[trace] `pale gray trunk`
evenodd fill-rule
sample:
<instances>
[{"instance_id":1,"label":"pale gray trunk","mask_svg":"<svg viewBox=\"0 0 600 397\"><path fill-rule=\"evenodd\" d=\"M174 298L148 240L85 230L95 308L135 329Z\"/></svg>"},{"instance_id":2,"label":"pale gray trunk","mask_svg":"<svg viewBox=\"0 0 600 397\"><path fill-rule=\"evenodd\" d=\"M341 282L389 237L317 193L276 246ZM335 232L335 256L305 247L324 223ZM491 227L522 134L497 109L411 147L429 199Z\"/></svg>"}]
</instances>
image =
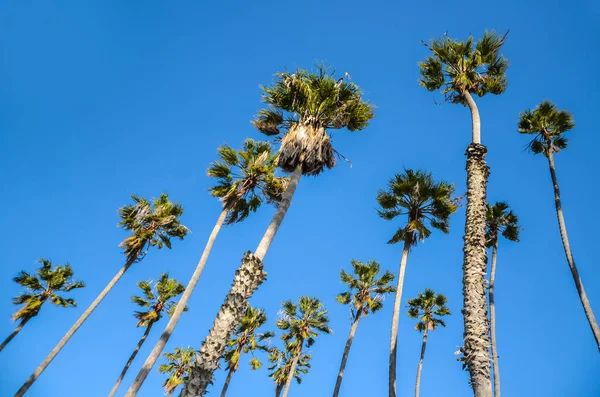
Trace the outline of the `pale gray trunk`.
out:
<instances>
[{"instance_id":1,"label":"pale gray trunk","mask_svg":"<svg viewBox=\"0 0 600 397\"><path fill-rule=\"evenodd\" d=\"M289 373L288 373L285 386L282 397L287 397L290 388L293 380L296 368L299 358L302 353L301 347L293 359L291 364ZM303 341L304 340L300 341L300 346L302 346L303 342Z\"/></svg>"},{"instance_id":2,"label":"pale gray trunk","mask_svg":"<svg viewBox=\"0 0 600 397\"><path fill-rule=\"evenodd\" d=\"M19 324L15 329L4 341L0 346L0 352L4 349L7 344L20 332L23 327L31 318L32 317L25 317L27 318L23 318Z\"/></svg>"},{"instance_id":3,"label":"pale gray trunk","mask_svg":"<svg viewBox=\"0 0 600 397\"><path fill-rule=\"evenodd\" d=\"M472 121L472 144L481 144L480 129L481 126L479 112L476 104L470 93L466 90L463 94L471 113Z\"/></svg>"},{"instance_id":4,"label":"pale gray trunk","mask_svg":"<svg viewBox=\"0 0 600 397\"><path fill-rule=\"evenodd\" d=\"M344 373L351 346L362 314L362 308L358 310L358 311L353 322L347 342L344 351L341 363L336 382L333 394L333 397L338 397L343 378Z\"/></svg>"},{"instance_id":5,"label":"pale gray trunk","mask_svg":"<svg viewBox=\"0 0 600 397\"><path fill-rule=\"evenodd\" d=\"M428 334L428 327L426 327L423 334L423 338L420 358L417 371L416 380L415 393L415 397L419 397L420 393L420 382L421 374L424 358L425 353Z\"/></svg>"},{"instance_id":6,"label":"pale gray trunk","mask_svg":"<svg viewBox=\"0 0 600 397\"><path fill-rule=\"evenodd\" d=\"M225 397L231 380L233 375L235 372L234 367L231 367L229 371L224 385L221 393L220 397Z\"/></svg>"},{"instance_id":7,"label":"pale gray trunk","mask_svg":"<svg viewBox=\"0 0 600 397\"><path fill-rule=\"evenodd\" d=\"M498 237L496 232L495 243L493 247L490 276L489 294L490 316L490 338L492 353L493 372L494 380L494 390L493 388L494 397L500 397L500 379L497 348L495 323L496 325L495 310L495 298L494 294L496 265L498 244Z\"/></svg>"},{"instance_id":8,"label":"pale gray trunk","mask_svg":"<svg viewBox=\"0 0 600 397\"><path fill-rule=\"evenodd\" d=\"M213 246L215 240L229 212L226 207L220 214L206 244L205 248L193 274L186 288L160 338L146 360L137 376L127 392L125 396L130 397L137 395L138 391L158 359L171 336L200 278Z\"/></svg>"}]
</instances>

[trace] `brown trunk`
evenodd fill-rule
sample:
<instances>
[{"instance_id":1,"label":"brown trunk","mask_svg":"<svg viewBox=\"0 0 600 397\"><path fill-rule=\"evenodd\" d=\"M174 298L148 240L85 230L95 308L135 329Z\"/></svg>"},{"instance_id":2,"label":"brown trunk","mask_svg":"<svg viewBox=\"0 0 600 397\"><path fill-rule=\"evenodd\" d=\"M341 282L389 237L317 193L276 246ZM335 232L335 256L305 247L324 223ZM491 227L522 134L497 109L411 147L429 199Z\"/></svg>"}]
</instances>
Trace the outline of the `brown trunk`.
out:
<instances>
[{"instance_id":1,"label":"brown trunk","mask_svg":"<svg viewBox=\"0 0 600 397\"><path fill-rule=\"evenodd\" d=\"M421 352L420 359L417 372L416 379L415 393L415 397L419 397L420 391L420 382L421 374L424 358L425 353L428 334L428 327L425 327L424 333L423 334L423 338Z\"/></svg>"},{"instance_id":2,"label":"brown trunk","mask_svg":"<svg viewBox=\"0 0 600 397\"><path fill-rule=\"evenodd\" d=\"M359 309L352 324L350 332L344 351L334 390L333 397L338 397L344 373L351 346L362 314L362 309Z\"/></svg>"},{"instance_id":3,"label":"brown trunk","mask_svg":"<svg viewBox=\"0 0 600 397\"><path fill-rule=\"evenodd\" d=\"M296 353L296 354L293 359L291 364L289 374L288 372L285 387L283 391L283 396L281 397L287 397L290 388L293 380L296 368L299 358L302 353L302 347L304 340L301 339L299 342L300 347Z\"/></svg>"},{"instance_id":4,"label":"brown trunk","mask_svg":"<svg viewBox=\"0 0 600 397\"><path fill-rule=\"evenodd\" d=\"M492 353L493 372L494 380L494 390L493 388L494 397L500 397L500 379L497 350L496 339L496 333L495 326L496 322L495 313L495 298L494 293L496 264L498 244L498 237L496 231L495 242L492 254L490 278L489 293L490 317L490 338Z\"/></svg>"},{"instance_id":5,"label":"brown trunk","mask_svg":"<svg viewBox=\"0 0 600 397\"><path fill-rule=\"evenodd\" d=\"M225 397L230 383L232 377L235 372L235 371L234 367L231 367L229 371L224 385L221 393L220 397Z\"/></svg>"},{"instance_id":6,"label":"brown trunk","mask_svg":"<svg viewBox=\"0 0 600 397\"><path fill-rule=\"evenodd\" d=\"M0 352L4 349L7 344L20 332L23 327L31 318L32 317L26 317L22 319L22 320L12 333L8 336L0 346Z\"/></svg>"},{"instance_id":7,"label":"brown trunk","mask_svg":"<svg viewBox=\"0 0 600 397\"><path fill-rule=\"evenodd\" d=\"M275 397L280 397L281 393L283 389L283 385L279 384L277 384L275 394L276 392Z\"/></svg>"}]
</instances>

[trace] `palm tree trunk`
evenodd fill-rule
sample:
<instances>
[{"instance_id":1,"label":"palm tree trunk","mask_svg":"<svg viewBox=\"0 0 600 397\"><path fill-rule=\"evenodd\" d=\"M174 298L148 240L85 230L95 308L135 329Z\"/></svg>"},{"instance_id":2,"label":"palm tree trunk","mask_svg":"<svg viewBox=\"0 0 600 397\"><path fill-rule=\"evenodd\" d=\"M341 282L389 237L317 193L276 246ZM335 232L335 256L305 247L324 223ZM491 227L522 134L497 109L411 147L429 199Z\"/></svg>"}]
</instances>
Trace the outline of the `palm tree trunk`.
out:
<instances>
[{"instance_id":1,"label":"palm tree trunk","mask_svg":"<svg viewBox=\"0 0 600 397\"><path fill-rule=\"evenodd\" d=\"M302 349L301 348L303 343L303 340L301 340L299 345L301 347L293 359L290 368L289 372L287 376L285 387L283 391L283 396L281 397L287 397L290 388L293 380L296 368L299 358L302 353Z\"/></svg>"},{"instance_id":2,"label":"palm tree trunk","mask_svg":"<svg viewBox=\"0 0 600 397\"><path fill-rule=\"evenodd\" d=\"M276 391L275 397L280 397L281 393L283 389L283 385L279 384L277 384L275 393Z\"/></svg>"},{"instance_id":3,"label":"palm tree trunk","mask_svg":"<svg viewBox=\"0 0 600 397\"><path fill-rule=\"evenodd\" d=\"M110 392L109 397L113 397L118 389L130 366L134 360L141 347L147 338L154 323L155 322L150 322L147 326L145 331L131 355L121 373L115 384Z\"/></svg>"},{"instance_id":4,"label":"palm tree trunk","mask_svg":"<svg viewBox=\"0 0 600 397\"><path fill-rule=\"evenodd\" d=\"M567 261L573 277L578 294L584 309L585 314L592 330L598 348L600 351L600 331L583 285L573 258L567 234L566 226L561 204L559 187L556 175L552 149L550 149L548 155L548 159L550 171L554 189L555 203L560 233Z\"/></svg>"},{"instance_id":5,"label":"palm tree trunk","mask_svg":"<svg viewBox=\"0 0 600 397\"><path fill-rule=\"evenodd\" d=\"M420 391L420 380L423 362L425 353L428 334L428 327L427 328L426 326L423 334L423 338L421 352L420 359L417 372L416 379L415 393L415 397L419 397Z\"/></svg>"},{"instance_id":6,"label":"palm tree trunk","mask_svg":"<svg viewBox=\"0 0 600 397\"><path fill-rule=\"evenodd\" d=\"M229 212L229 208L225 208L219 216L206 244L205 248L193 274L186 288L160 338L149 355L125 396L130 397L135 396L153 367L171 336L200 278L213 246L215 240Z\"/></svg>"},{"instance_id":7,"label":"palm tree trunk","mask_svg":"<svg viewBox=\"0 0 600 397\"><path fill-rule=\"evenodd\" d=\"M20 332L23 327L31 318L32 317L24 317L19 324L15 329L4 341L0 346L0 352L4 349L7 344Z\"/></svg>"},{"instance_id":8,"label":"palm tree trunk","mask_svg":"<svg viewBox=\"0 0 600 397\"><path fill-rule=\"evenodd\" d=\"M481 144L480 129L480 118L478 109L476 104L470 93L467 91L463 93L471 113L472 121L472 144Z\"/></svg>"},{"instance_id":9,"label":"palm tree trunk","mask_svg":"<svg viewBox=\"0 0 600 397\"><path fill-rule=\"evenodd\" d=\"M338 397L346 365L349 353L362 313L362 310L359 309L352 324L350 332L344 351L334 390L333 397Z\"/></svg>"},{"instance_id":10,"label":"palm tree trunk","mask_svg":"<svg viewBox=\"0 0 600 397\"><path fill-rule=\"evenodd\" d=\"M396 372L397 350L397 346L398 326L404 278L408 256L413 237L413 232L405 240L399 271L397 287L395 297L391 331L389 364L389 397L396 397Z\"/></svg>"},{"instance_id":11,"label":"palm tree trunk","mask_svg":"<svg viewBox=\"0 0 600 397\"><path fill-rule=\"evenodd\" d=\"M204 395L208 386L212 381L214 371L218 368L218 362L224 352L227 340L239 322L248 304L247 300L267 277L263 269L262 260L266 254L271 243L289 208L302 173L300 164L292 174L289 183L275 214L256 250L254 255L249 252L245 253L240 267L236 272L232 287L219 311L208 336L202 344L188 381L181 392L180 397L199 397Z\"/></svg>"},{"instance_id":12,"label":"palm tree trunk","mask_svg":"<svg viewBox=\"0 0 600 397\"><path fill-rule=\"evenodd\" d=\"M22 397L41 374L86 320L110 291L123 275L136 260L144 247L142 246L137 253L130 258L126 263L117 273L104 289L63 337L55 347L42 362L34 372L16 393L14 397Z\"/></svg>"},{"instance_id":13,"label":"palm tree trunk","mask_svg":"<svg viewBox=\"0 0 600 397\"><path fill-rule=\"evenodd\" d=\"M494 397L500 397L500 379L497 350L496 341L496 334L495 325L496 321L495 314L495 298L494 294L495 278L496 264L498 244L498 237L496 234L495 242L492 253L491 268L490 277L489 294L490 316L490 338L492 353L494 384L493 393Z\"/></svg>"},{"instance_id":14,"label":"palm tree trunk","mask_svg":"<svg viewBox=\"0 0 600 397\"><path fill-rule=\"evenodd\" d=\"M232 377L235 371L233 367L229 369L229 371L224 385L221 393L220 397L225 397L230 383Z\"/></svg>"}]
</instances>

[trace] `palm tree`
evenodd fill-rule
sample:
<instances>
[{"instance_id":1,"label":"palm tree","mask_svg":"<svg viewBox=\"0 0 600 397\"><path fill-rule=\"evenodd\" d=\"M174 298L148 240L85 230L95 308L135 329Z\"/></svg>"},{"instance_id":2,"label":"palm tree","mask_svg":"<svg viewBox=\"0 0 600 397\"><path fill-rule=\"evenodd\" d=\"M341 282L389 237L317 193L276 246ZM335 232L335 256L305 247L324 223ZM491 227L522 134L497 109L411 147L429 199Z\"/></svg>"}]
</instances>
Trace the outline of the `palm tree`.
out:
<instances>
[{"instance_id":1,"label":"palm tree","mask_svg":"<svg viewBox=\"0 0 600 397\"><path fill-rule=\"evenodd\" d=\"M489 170L485 162L487 148L481 144L480 133L480 116L473 95L482 97L488 93L498 95L503 93L507 87L506 74L508 63L500 52L507 35L501 37L492 32L485 31L483 37L474 44L472 35L466 41L457 41L447 36L434 40L430 44L422 43L433 53L424 61L419 63L421 76L419 84L430 91L440 90L444 93L446 101L469 107L472 120L472 141L467 150L467 202L464 244L463 281L464 313L464 362L470 374L470 380L476 397L492 397L488 329L485 276L487 261L485 242L486 205L486 193Z\"/></svg>"},{"instance_id":2,"label":"palm tree","mask_svg":"<svg viewBox=\"0 0 600 397\"><path fill-rule=\"evenodd\" d=\"M287 183L287 178L275 176L276 165L271 146L268 142L257 142L251 139L246 139L243 145L243 150L236 150L225 144L218 149L219 160L211 164L207 172L208 176L216 179L217 183L210 190L212 196L219 198L222 203L222 210L205 246L203 253L189 282L174 312L157 343L149 355L133 383L125 396L135 396L165 347L175 328L200 278L213 246L215 240L223 225L229 225L243 221L265 201L270 204L277 204Z\"/></svg>"},{"instance_id":3,"label":"palm tree","mask_svg":"<svg viewBox=\"0 0 600 397\"><path fill-rule=\"evenodd\" d=\"M428 226L446 233L449 233L449 216L458 209L452 198L454 186L444 181L434 181L432 174L422 170L416 170L406 169L404 173L395 175L390 181L386 191L380 191L377 196L377 201L380 207L378 213L383 219L392 220L398 216L406 216L406 223L399 228L388 243L392 245L402 241L404 246L400 263L398 281L396 290L391 330L389 366L389 397L396 397L396 371L398 327L405 271L409 252L412 246L416 246L419 241L423 241L430 236L431 232Z\"/></svg>"},{"instance_id":4,"label":"palm tree","mask_svg":"<svg viewBox=\"0 0 600 397\"><path fill-rule=\"evenodd\" d=\"M169 277L168 273L163 273L155 284L154 291L150 282L142 281L138 283L138 287L142 290L144 297L138 296L134 296L131 298L134 303L143 308L148 308L144 311L136 311L134 317L138 320L137 327L146 327L145 331L131 355L111 391L109 397L114 396L133 361L150 332L153 325L161 319L164 312L172 314L175 308L175 303L172 299L181 294L185 289L184 285L176 280Z\"/></svg>"},{"instance_id":5,"label":"palm tree","mask_svg":"<svg viewBox=\"0 0 600 397\"><path fill-rule=\"evenodd\" d=\"M572 114L565 110L559 110L549 101L544 101L534 111L528 110L521 113L518 127L519 133L535 135L529 146L530 150L535 154L542 154L547 157L554 190L555 203L560 233L567 261L573 277L577 291L598 347L600 350L600 331L573 258L568 237L561 203L560 192L555 170L554 159L554 154L559 152L568 146L568 140L563 134L575 127Z\"/></svg>"},{"instance_id":6,"label":"palm tree","mask_svg":"<svg viewBox=\"0 0 600 397\"><path fill-rule=\"evenodd\" d=\"M497 351L495 326L496 322L495 315L495 297L494 293L496 264L498 245L498 238L500 234L510 241L519 242L519 231L518 218L509 208L507 202L497 202L492 206L488 205L486 233L487 248L492 247L492 254L489 289L490 323L490 338L492 353L492 357L494 381L494 397L500 397L500 380Z\"/></svg>"},{"instance_id":7,"label":"palm tree","mask_svg":"<svg viewBox=\"0 0 600 397\"><path fill-rule=\"evenodd\" d=\"M436 329L438 325L445 327L445 323L440 317L451 314L450 310L445 306L447 301L446 297L438 292L437 296L434 291L430 289L425 289L424 293L419 293L417 297L408 301L409 309L408 314L410 318L420 320L414 328L420 332L423 332L423 338L420 358L416 378L415 396L419 397L420 389L420 379L428 335L428 331Z\"/></svg>"},{"instance_id":8,"label":"palm tree","mask_svg":"<svg viewBox=\"0 0 600 397\"><path fill-rule=\"evenodd\" d=\"M95 309L133 263L141 261L151 246L160 249L164 247L171 248L171 238L175 237L182 239L187 235L188 229L180 223L180 218L183 212L183 207L179 204L170 202L167 194L161 194L158 199L154 199L152 203L145 199L134 195L132 197L134 204L124 206L119 209L120 222L118 226L126 230L131 231L131 235L122 241L119 246L123 248L126 259L125 265L121 268L104 289L80 317L19 390L14 397L22 397L40 375Z\"/></svg>"},{"instance_id":9,"label":"palm tree","mask_svg":"<svg viewBox=\"0 0 600 397\"><path fill-rule=\"evenodd\" d=\"M171 353L164 353L163 356L169 361L165 364L160 365L158 371L161 373L169 374L163 385L165 389L165 395L173 396L177 387L187 381L188 378L191 371L191 366L195 360L196 354L197 353L195 349L188 347L187 349L175 348L175 351Z\"/></svg>"},{"instance_id":10,"label":"palm tree","mask_svg":"<svg viewBox=\"0 0 600 397\"><path fill-rule=\"evenodd\" d=\"M270 349L269 361L274 364L267 369L274 372L269 374L276 384L275 397L279 397L287 381L290 371L293 360L294 361L295 357L290 349L286 347L283 351L275 347ZM302 381L302 375L306 375L311 367L310 362L312 356L307 353L302 353L297 360L293 377L299 385Z\"/></svg>"},{"instance_id":11,"label":"palm tree","mask_svg":"<svg viewBox=\"0 0 600 397\"><path fill-rule=\"evenodd\" d=\"M357 85L346 81L347 74L336 80L333 72L320 65L316 73L298 69L295 73L277 73L275 83L270 87L263 87L263 100L267 105L266 109L261 110L253 123L261 133L271 136L277 136L281 141L277 163L282 169L292 173L280 204L254 253L246 252L234 279L232 287L218 313L209 334L201 345L199 357L181 397L198 397L204 395L216 369L230 335L237 325L246 308L247 301L267 276L263 269L263 260L290 206L292 198L302 175L317 175L325 169L334 167L336 153L332 146L328 130L345 128L350 131L363 130L373 116L373 106L363 100L361 92Z\"/></svg>"},{"instance_id":12,"label":"palm tree","mask_svg":"<svg viewBox=\"0 0 600 397\"><path fill-rule=\"evenodd\" d=\"M333 394L333 397L337 397L340 389L349 353L360 319L370 313L375 313L383 307L383 301L385 294L395 292L395 287L389 284L396 278L391 272L386 271L382 276L378 277L380 267L378 262L373 260L365 264L359 261L351 260L354 275L348 274L342 268L340 276L341 281L347 285L348 291L339 294L336 298L339 303L346 305L351 304L351 313L352 323L350 333L344 351Z\"/></svg>"},{"instance_id":13,"label":"palm tree","mask_svg":"<svg viewBox=\"0 0 600 397\"><path fill-rule=\"evenodd\" d=\"M85 286L83 282L72 280L73 270L68 264L62 266L58 265L53 269L51 261L43 258L37 261L42 265L37 271L37 276L22 271L12 280L21 286L26 288L26 291L11 300L16 305L25 305L12 315L13 321L21 320L19 324L16 328L4 341L0 346L0 352L17 335L29 320L38 315L43 304L49 299L54 305L67 308L68 306L76 307L76 303L74 299L61 297L58 292L69 292L74 289L81 288Z\"/></svg>"}]
</instances>

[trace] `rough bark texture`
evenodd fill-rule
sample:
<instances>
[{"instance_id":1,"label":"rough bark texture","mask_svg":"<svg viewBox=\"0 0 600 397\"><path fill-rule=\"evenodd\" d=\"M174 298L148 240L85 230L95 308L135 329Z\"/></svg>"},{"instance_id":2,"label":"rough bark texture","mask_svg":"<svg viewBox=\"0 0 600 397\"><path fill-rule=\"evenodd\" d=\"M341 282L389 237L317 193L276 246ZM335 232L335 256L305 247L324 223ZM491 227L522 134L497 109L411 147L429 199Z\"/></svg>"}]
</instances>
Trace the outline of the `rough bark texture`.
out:
<instances>
[{"instance_id":1,"label":"rough bark texture","mask_svg":"<svg viewBox=\"0 0 600 397\"><path fill-rule=\"evenodd\" d=\"M234 373L235 372L233 366L229 371L225 382L221 393L220 397L225 397L230 383L232 377Z\"/></svg>"},{"instance_id":2,"label":"rough bark texture","mask_svg":"<svg viewBox=\"0 0 600 397\"><path fill-rule=\"evenodd\" d=\"M550 171L554 189L555 203L560 233L567 261L573 277L579 297L584 309L585 314L587 318L594 336L598 348L600 351L600 331L583 285L573 258L567 234L566 226L562 209L561 203L559 186L556 175L552 150L549 150L548 157Z\"/></svg>"},{"instance_id":3,"label":"rough bark texture","mask_svg":"<svg viewBox=\"0 0 600 397\"><path fill-rule=\"evenodd\" d=\"M423 334L423 338L420 358L417 371L416 380L415 393L415 397L419 397L420 393L420 382L421 374L424 358L425 353L428 334L428 327L426 327Z\"/></svg>"},{"instance_id":4,"label":"rough bark texture","mask_svg":"<svg viewBox=\"0 0 600 397\"><path fill-rule=\"evenodd\" d=\"M31 318L32 317L28 317L23 319L22 320L12 333L8 336L0 346L0 352L4 349L7 344L19 333L24 326Z\"/></svg>"},{"instance_id":5,"label":"rough bark texture","mask_svg":"<svg viewBox=\"0 0 600 397\"><path fill-rule=\"evenodd\" d=\"M241 266L236 272L232 286L219 311L207 338L202 344L188 381L181 392L180 397L196 397L203 396L206 392L207 387L211 384L214 372L218 367L219 360L225 351L225 347L231 333L238 324L246 309L248 304L247 300L266 278L266 274L263 269L262 261L247 251L243 257Z\"/></svg>"},{"instance_id":6,"label":"rough bark texture","mask_svg":"<svg viewBox=\"0 0 600 397\"><path fill-rule=\"evenodd\" d=\"M338 397L341 386L346 365L352 343L360 320L362 314L362 310L358 310L352 325L348 339L345 347L341 363L336 382L333 394L333 397Z\"/></svg>"},{"instance_id":7,"label":"rough bark texture","mask_svg":"<svg viewBox=\"0 0 600 397\"><path fill-rule=\"evenodd\" d=\"M299 358L302 353L301 349L300 348L296 355L293 359L291 364L289 373L288 373L286 382L282 397L287 397L290 388L292 383ZM304 341L301 341L300 346L302 346L303 342Z\"/></svg>"},{"instance_id":8,"label":"rough bark texture","mask_svg":"<svg viewBox=\"0 0 600 397\"><path fill-rule=\"evenodd\" d=\"M489 170L485 162L486 147L479 144L470 144L467 150L467 204L464 242L463 289L464 306L462 311L464 316L464 362L470 374L470 381L473 388L475 397L492 397L488 327L485 276L487 260L485 233L487 208L486 195L486 189Z\"/></svg>"},{"instance_id":9,"label":"rough bark texture","mask_svg":"<svg viewBox=\"0 0 600 397\"><path fill-rule=\"evenodd\" d=\"M495 397L500 397L500 378L498 360L495 324L496 324L495 311L495 298L494 293L496 264L498 244L498 237L496 234L492 255L490 277L489 294L490 316L490 338L492 354L494 385L493 393Z\"/></svg>"}]
</instances>

